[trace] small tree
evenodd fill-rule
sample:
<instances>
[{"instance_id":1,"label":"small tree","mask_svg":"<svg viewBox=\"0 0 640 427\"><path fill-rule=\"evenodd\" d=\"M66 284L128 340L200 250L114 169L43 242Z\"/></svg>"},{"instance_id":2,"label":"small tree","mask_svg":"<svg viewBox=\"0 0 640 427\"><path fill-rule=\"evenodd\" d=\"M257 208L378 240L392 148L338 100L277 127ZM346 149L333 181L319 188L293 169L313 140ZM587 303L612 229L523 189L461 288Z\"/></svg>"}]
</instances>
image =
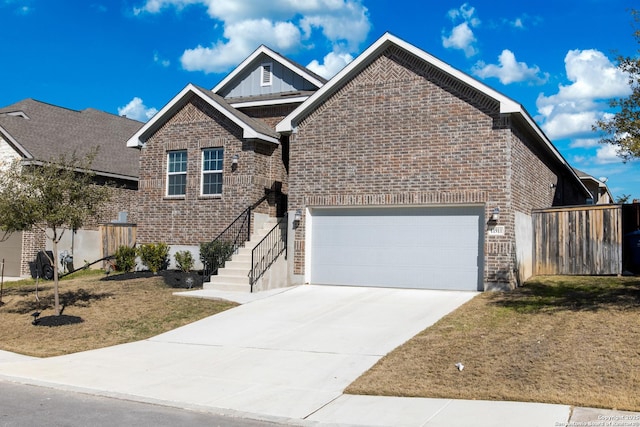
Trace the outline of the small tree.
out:
<instances>
[{"instance_id":1,"label":"small tree","mask_svg":"<svg viewBox=\"0 0 640 427\"><path fill-rule=\"evenodd\" d=\"M66 229L75 230L80 229L87 219L96 215L101 207L109 200L112 194L111 188L94 184L94 175L90 168L97 151L95 149L82 159L74 153L69 157L61 156L57 160L38 163L24 164L19 161L13 161L0 175L0 229L6 233L21 231L38 230L44 232L52 244L53 259L48 259L54 268L54 307L56 316L60 314L59 290L58 245Z\"/></svg>"}]
</instances>

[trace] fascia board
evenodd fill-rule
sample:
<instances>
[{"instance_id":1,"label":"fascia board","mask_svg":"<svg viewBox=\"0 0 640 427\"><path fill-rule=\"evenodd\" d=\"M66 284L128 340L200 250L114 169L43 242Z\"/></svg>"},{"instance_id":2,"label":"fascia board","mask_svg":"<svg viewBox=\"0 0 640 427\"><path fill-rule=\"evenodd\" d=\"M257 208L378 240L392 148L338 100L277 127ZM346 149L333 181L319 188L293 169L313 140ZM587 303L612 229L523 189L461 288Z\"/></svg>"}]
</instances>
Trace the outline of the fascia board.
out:
<instances>
[{"instance_id":1,"label":"fascia board","mask_svg":"<svg viewBox=\"0 0 640 427\"><path fill-rule=\"evenodd\" d=\"M210 97L194 86L190 85L194 93L207 102L212 107L243 129L243 137L249 139L258 139L277 144L279 144L278 139L261 133L257 131L233 114Z\"/></svg>"},{"instance_id":2,"label":"fascia board","mask_svg":"<svg viewBox=\"0 0 640 427\"><path fill-rule=\"evenodd\" d=\"M143 146L147 137L161 126L162 122L162 118L171 113L177 111L180 106L180 102L191 92L196 88L191 84L189 84L182 89L180 93L173 98L129 139L126 145L127 147L138 148Z\"/></svg>"},{"instance_id":3,"label":"fascia board","mask_svg":"<svg viewBox=\"0 0 640 427\"><path fill-rule=\"evenodd\" d=\"M97 176L120 179L129 181L138 182L139 178L136 176L132 176L113 173L101 171L90 169L89 171ZM41 166L47 163L40 160L35 160L27 159L22 161L22 164L28 166L34 165L37 166ZM85 169L79 168L74 168L74 171L81 173L85 172Z\"/></svg>"},{"instance_id":4,"label":"fascia board","mask_svg":"<svg viewBox=\"0 0 640 427\"><path fill-rule=\"evenodd\" d=\"M246 125L243 129L243 137L247 139L257 139L269 142L276 144L279 144L279 140L270 136L261 133L256 131L253 129L247 126Z\"/></svg>"},{"instance_id":5,"label":"fascia board","mask_svg":"<svg viewBox=\"0 0 640 427\"><path fill-rule=\"evenodd\" d=\"M231 81L248 67L259 55L264 54L283 65L296 74L304 78L318 87L322 87L323 83L310 74L306 73L301 69L291 64L291 62L286 58L280 55L263 45L261 45L248 57L230 73L211 90L213 92L217 94L221 90Z\"/></svg>"},{"instance_id":6,"label":"fascia board","mask_svg":"<svg viewBox=\"0 0 640 427\"><path fill-rule=\"evenodd\" d=\"M21 155L28 159L32 159L33 157L31 153L25 148L5 129L0 125L0 133L14 148Z\"/></svg>"},{"instance_id":7,"label":"fascia board","mask_svg":"<svg viewBox=\"0 0 640 427\"><path fill-rule=\"evenodd\" d=\"M526 110L521 107L517 114L524 118L528 125L532 129L547 148L561 164L565 166L569 173L582 188L586 195L590 195L590 192L574 170L566 160L531 117Z\"/></svg>"},{"instance_id":8,"label":"fascia board","mask_svg":"<svg viewBox=\"0 0 640 427\"><path fill-rule=\"evenodd\" d=\"M344 68L304 103L277 124L276 132L291 132L294 126L294 121L305 112L313 108L323 101L326 94L330 94L333 88L345 79L351 78L360 71L362 65L391 45L395 45L407 51L426 62L466 84L476 89L499 102L501 113L514 113L522 110L521 105L502 94L494 90L468 75L458 70L420 49L389 33L386 33L375 42L353 61Z\"/></svg>"},{"instance_id":9,"label":"fascia board","mask_svg":"<svg viewBox=\"0 0 640 427\"><path fill-rule=\"evenodd\" d=\"M258 107L278 105L284 105L292 103L301 103L307 100L310 96L302 96L298 97L294 97L281 99L276 99L261 101L257 101L235 102L229 104L235 108L243 108Z\"/></svg>"},{"instance_id":10,"label":"fascia board","mask_svg":"<svg viewBox=\"0 0 640 427\"><path fill-rule=\"evenodd\" d=\"M182 102L191 94L195 94L229 119L243 129L243 137L250 139L259 139L278 144L279 142L276 138L260 133L256 131L226 109L213 100L192 84L189 84L164 107L146 124L127 141L127 147L131 147L135 148L143 146L146 139L164 123L163 118L176 112L182 106Z\"/></svg>"}]
</instances>

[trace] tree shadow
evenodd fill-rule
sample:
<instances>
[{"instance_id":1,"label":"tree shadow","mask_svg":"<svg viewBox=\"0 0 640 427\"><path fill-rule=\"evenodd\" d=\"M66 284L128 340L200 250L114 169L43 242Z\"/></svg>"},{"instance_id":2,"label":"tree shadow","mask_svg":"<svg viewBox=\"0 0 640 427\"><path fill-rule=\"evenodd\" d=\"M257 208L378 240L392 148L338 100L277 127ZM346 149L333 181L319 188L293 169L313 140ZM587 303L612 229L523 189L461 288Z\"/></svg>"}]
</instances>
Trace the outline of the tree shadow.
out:
<instances>
[{"instance_id":1,"label":"tree shadow","mask_svg":"<svg viewBox=\"0 0 640 427\"><path fill-rule=\"evenodd\" d=\"M493 304L509 308L522 313L552 312L559 311L595 311L603 309L640 309L640 279L622 280L614 280L614 278L582 280L578 279L574 280L561 280L554 282L542 280L535 280L525 283L522 287L510 292L497 293L489 297L493 299Z\"/></svg>"},{"instance_id":2,"label":"tree shadow","mask_svg":"<svg viewBox=\"0 0 640 427\"><path fill-rule=\"evenodd\" d=\"M90 305L94 301L98 301L113 296L113 293L103 292L92 292L81 288L73 291L68 291L59 294L60 301L62 308L61 313L66 307L73 306L78 306L85 307ZM54 307L54 298L53 294L50 294L37 300L31 298L22 300L16 303L14 307L7 308L6 312L21 314L25 314L37 311L41 311Z\"/></svg>"}]
</instances>

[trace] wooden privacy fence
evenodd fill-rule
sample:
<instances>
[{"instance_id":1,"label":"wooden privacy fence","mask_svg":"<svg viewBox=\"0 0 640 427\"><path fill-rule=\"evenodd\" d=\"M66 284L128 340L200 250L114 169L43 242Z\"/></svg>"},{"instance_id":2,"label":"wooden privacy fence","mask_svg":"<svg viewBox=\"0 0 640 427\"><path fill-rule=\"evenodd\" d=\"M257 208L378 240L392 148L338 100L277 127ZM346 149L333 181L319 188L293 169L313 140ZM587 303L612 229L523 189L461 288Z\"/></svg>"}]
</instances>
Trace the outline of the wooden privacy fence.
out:
<instances>
[{"instance_id":1,"label":"wooden privacy fence","mask_svg":"<svg viewBox=\"0 0 640 427\"><path fill-rule=\"evenodd\" d=\"M621 206L617 205L595 205L590 206L555 208L533 211L534 261L533 274L600 275L617 275L622 273L622 244L623 240Z\"/></svg>"},{"instance_id":2,"label":"wooden privacy fence","mask_svg":"<svg viewBox=\"0 0 640 427\"><path fill-rule=\"evenodd\" d=\"M110 223L99 226L102 238L102 257L113 255L118 247L124 245L132 247L136 244L136 232L137 228L135 224L125 223Z\"/></svg>"}]
</instances>

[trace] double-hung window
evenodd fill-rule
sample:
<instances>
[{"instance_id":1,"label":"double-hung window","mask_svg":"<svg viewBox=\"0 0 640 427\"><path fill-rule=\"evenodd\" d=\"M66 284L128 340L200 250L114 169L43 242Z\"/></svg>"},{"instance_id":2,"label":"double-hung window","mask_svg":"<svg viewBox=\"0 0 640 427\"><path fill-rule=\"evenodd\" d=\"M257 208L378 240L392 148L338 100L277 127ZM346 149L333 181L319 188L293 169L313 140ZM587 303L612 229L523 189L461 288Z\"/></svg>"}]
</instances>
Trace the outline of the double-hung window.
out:
<instances>
[{"instance_id":1,"label":"double-hung window","mask_svg":"<svg viewBox=\"0 0 640 427\"><path fill-rule=\"evenodd\" d=\"M202 195L218 195L222 194L223 160L223 148L211 148L202 150Z\"/></svg>"},{"instance_id":2,"label":"double-hung window","mask_svg":"<svg viewBox=\"0 0 640 427\"><path fill-rule=\"evenodd\" d=\"M187 171L187 150L181 150L179 151L172 151L168 153L167 182L167 196L184 196L186 193Z\"/></svg>"}]
</instances>

